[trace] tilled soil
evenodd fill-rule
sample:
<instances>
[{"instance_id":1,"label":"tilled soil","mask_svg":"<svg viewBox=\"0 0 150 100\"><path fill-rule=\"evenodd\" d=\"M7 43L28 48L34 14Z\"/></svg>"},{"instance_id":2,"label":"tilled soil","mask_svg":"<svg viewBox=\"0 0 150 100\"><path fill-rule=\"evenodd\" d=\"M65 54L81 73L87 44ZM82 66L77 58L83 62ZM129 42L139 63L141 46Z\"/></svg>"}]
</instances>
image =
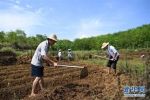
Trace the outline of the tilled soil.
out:
<instances>
[{"instance_id":1,"label":"tilled soil","mask_svg":"<svg viewBox=\"0 0 150 100\"><path fill-rule=\"evenodd\" d=\"M122 74L119 76L116 76L112 74L108 75L106 67L96 66L84 63L72 61L70 62L65 62L61 61L63 62L58 62L59 64L84 66L87 67L88 71L88 76L82 79L80 79L80 75L81 69L75 68L55 68L52 66L45 66L44 69L44 78L45 90L41 91L39 85L36 90L37 95L34 97L30 97L32 83L34 79L34 78L30 76L30 72L31 68L30 69L30 64L26 64L3 66L0 67L0 96L1 100L125 100L128 98L123 97L123 88L128 84L127 82L126 75ZM119 78L121 82L121 87L119 92L118 83L118 77L119 77Z\"/></svg>"}]
</instances>

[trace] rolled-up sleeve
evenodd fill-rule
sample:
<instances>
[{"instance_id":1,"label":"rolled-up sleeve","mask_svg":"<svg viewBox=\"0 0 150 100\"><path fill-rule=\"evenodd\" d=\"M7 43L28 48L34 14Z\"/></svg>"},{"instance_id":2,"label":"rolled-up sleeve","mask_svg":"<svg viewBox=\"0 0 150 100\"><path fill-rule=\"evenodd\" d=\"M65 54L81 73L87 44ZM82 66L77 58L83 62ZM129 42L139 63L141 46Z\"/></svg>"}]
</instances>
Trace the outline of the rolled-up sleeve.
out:
<instances>
[{"instance_id":1,"label":"rolled-up sleeve","mask_svg":"<svg viewBox=\"0 0 150 100\"><path fill-rule=\"evenodd\" d=\"M117 51L112 45L111 50L114 52L112 53L117 53Z\"/></svg>"}]
</instances>

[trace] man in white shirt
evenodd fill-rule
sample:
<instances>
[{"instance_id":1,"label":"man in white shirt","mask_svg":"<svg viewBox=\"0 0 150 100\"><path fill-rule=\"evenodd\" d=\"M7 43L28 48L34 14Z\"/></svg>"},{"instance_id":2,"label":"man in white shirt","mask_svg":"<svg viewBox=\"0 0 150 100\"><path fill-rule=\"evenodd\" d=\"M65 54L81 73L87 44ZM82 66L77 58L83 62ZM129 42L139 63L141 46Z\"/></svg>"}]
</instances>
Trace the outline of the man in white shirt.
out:
<instances>
[{"instance_id":1,"label":"man in white shirt","mask_svg":"<svg viewBox=\"0 0 150 100\"><path fill-rule=\"evenodd\" d=\"M58 53L58 56L60 62L62 57L61 49L60 49Z\"/></svg>"},{"instance_id":2,"label":"man in white shirt","mask_svg":"<svg viewBox=\"0 0 150 100\"><path fill-rule=\"evenodd\" d=\"M71 49L68 49L68 61L71 61L72 55Z\"/></svg>"},{"instance_id":3,"label":"man in white shirt","mask_svg":"<svg viewBox=\"0 0 150 100\"><path fill-rule=\"evenodd\" d=\"M108 74L110 74L110 71L111 65L114 70L115 75L117 75L116 70L117 61L119 60L119 54L117 50L116 50L114 46L109 45L109 43L104 43L106 42L103 43L101 48L106 50L108 55L109 55L110 58L107 64L108 70Z\"/></svg>"},{"instance_id":4,"label":"man in white shirt","mask_svg":"<svg viewBox=\"0 0 150 100\"><path fill-rule=\"evenodd\" d=\"M49 48L49 46L51 46L55 44L58 40L57 41L57 36L55 34L51 34L51 36L44 41L40 43L36 49L31 61L31 76L35 77L35 80L33 82L31 94L31 96L35 96L36 95L35 92L35 88L37 87L38 83L39 83L41 90L44 90L44 85L43 76L43 72L44 68L42 62L43 64L44 59L47 63L51 63L54 67L57 67L57 63L52 60L47 56Z\"/></svg>"}]
</instances>

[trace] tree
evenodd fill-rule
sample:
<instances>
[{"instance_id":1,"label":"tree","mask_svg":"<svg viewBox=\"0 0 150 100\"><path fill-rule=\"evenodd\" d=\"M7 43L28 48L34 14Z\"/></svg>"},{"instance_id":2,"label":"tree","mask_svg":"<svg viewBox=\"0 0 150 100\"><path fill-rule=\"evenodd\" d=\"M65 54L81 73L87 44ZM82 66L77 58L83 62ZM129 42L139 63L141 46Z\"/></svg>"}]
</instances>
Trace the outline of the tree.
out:
<instances>
[{"instance_id":1,"label":"tree","mask_svg":"<svg viewBox=\"0 0 150 100\"><path fill-rule=\"evenodd\" d=\"M2 43L6 42L5 39L5 35L4 31L1 31L0 34L0 43Z\"/></svg>"}]
</instances>

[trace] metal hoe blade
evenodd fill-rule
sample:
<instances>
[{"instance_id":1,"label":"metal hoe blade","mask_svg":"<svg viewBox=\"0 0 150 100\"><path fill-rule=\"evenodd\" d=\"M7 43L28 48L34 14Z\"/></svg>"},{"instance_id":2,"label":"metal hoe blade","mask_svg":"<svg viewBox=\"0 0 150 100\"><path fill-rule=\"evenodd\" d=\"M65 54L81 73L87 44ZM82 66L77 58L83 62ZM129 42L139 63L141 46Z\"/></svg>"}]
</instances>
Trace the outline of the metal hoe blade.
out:
<instances>
[{"instance_id":1,"label":"metal hoe blade","mask_svg":"<svg viewBox=\"0 0 150 100\"><path fill-rule=\"evenodd\" d=\"M82 79L88 76L88 70L85 66L81 71L80 75L80 79Z\"/></svg>"}]
</instances>

